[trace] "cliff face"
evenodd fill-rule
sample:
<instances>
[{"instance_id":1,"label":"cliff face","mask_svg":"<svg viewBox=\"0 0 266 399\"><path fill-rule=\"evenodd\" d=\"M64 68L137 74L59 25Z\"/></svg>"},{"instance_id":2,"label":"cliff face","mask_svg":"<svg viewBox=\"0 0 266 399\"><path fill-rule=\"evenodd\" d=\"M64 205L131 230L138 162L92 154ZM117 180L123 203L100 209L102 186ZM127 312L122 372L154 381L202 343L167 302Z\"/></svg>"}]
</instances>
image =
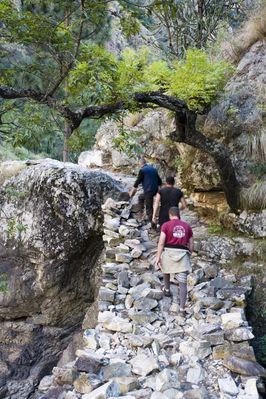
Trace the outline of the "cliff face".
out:
<instances>
[{"instance_id":1,"label":"cliff face","mask_svg":"<svg viewBox=\"0 0 266 399\"><path fill-rule=\"evenodd\" d=\"M249 185L255 181L258 175L256 172L256 166L266 161L266 128L265 117L266 59L265 55L266 45L265 41L259 41L252 46L241 59L237 67L234 75L227 85L223 96L219 101L217 105L212 108L206 120L204 128L205 132L211 136L223 141L229 148L236 167L239 179L243 185Z\"/></svg>"},{"instance_id":2,"label":"cliff face","mask_svg":"<svg viewBox=\"0 0 266 399\"><path fill-rule=\"evenodd\" d=\"M0 191L0 301L1 341L1 357L4 374L17 380L32 381L40 376L66 344L69 332L81 321L88 306L94 299L95 289L93 282L95 271L95 264L102 249L102 218L101 205L109 195L118 199L124 190L119 183L101 172L89 171L73 165L66 165L59 162L44 162L26 169L4 183Z\"/></svg>"}]
</instances>

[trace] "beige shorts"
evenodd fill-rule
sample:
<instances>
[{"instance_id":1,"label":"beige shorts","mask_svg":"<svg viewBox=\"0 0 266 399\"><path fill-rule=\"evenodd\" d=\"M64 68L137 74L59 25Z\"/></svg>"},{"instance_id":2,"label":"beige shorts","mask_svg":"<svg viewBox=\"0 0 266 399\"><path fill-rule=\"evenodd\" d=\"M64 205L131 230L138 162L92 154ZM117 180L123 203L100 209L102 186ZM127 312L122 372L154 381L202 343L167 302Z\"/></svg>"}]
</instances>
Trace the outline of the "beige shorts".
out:
<instances>
[{"instance_id":1,"label":"beige shorts","mask_svg":"<svg viewBox=\"0 0 266 399\"><path fill-rule=\"evenodd\" d=\"M164 248L164 250L161 256L161 269L163 273L168 274L180 273L187 272L191 272L190 253L188 250L179 249L175 248Z\"/></svg>"}]
</instances>

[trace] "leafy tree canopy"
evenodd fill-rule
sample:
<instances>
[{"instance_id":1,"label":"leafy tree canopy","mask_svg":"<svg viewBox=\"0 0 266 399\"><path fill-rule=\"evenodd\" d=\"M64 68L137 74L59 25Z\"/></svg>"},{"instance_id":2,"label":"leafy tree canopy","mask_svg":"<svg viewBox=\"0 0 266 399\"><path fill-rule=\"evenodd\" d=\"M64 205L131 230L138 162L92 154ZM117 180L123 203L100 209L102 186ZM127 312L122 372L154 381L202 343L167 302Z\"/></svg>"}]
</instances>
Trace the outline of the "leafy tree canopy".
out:
<instances>
[{"instance_id":1,"label":"leafy tree canopy","mask_svg":"<svg viewBox=\"0 0 266 399\"><path fill-rule=\"evenodd\" d=\"M18 89L30 89L41 93L38 100L16 99L0 104L0 134L15 145L25 145L31 150L49 152L56 157L63 147L59 144L64 133L69 146L77 151L92 143L91 138L98 123L89 126L83 121L70 140L70 135L74 132L65 132L65 116L60 111L60 107L67 107L75 112L84 107L121 103L124 109L135 110L138 106L135 100L135 94L153 91L159 91L184 101L190 109L201 112L212 102L218 92L223 86L231 71L231 67L223 61L211 60L204 51L197 49L187 49L183 58L163 57L163 53L143 47L136 50L128 48L118 55L108 52L103 44L110 33L109 29L114 16L118 19L125 36L129 38L140 33L141 27L140 23L150 27L155 27L161 13L172 19L180 14L180 2L170 1L131 2L120 0L116 4L103 0L41 0L37 2L33 0L24 0L20 8L11 0L2 0L0 4L0 46L1 64L0 84ZM53 97L48 108L46 99Z\"/></svg>"}]
</instances>

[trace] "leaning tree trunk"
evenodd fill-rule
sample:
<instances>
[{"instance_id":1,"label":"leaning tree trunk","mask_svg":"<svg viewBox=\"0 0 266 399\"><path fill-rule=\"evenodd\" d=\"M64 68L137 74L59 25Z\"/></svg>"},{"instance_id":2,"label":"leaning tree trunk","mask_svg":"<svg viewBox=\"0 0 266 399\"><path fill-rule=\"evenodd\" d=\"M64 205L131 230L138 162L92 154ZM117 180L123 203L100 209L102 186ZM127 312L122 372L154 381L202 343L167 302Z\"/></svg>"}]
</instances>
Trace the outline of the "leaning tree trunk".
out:
<instances>
[{"instance_id":1,"label":"leaning tree trunk","mask_svg":"<svg viewBox=\"0 0 266 399\"><path fill-rule=\"evenodd\" d=\"M69 150L68 141L73 131L73 129L67 120L65 120L64 125L64 133L63 150L63 162L68 162L69 160Z\"/></svg>"},{"instance_id":2,"label":"leaning tree trunk","mask_svg":"<svg viewBox=\"0 0 266 399\"><path fill-rule=\"evenodd\" d=\"M224 145L214 140L207 137L196 129L196 120L197 116L194 112L187 111L185 115L176 114L176 131L171 134L171 138L176 141L184 143L192 146L195 148L199 149L208 154L213 158L217 167L221 180L222 187L228 204L231 210L237 213L240 206L240 185L236 176L234 166L232 163L229 152Z\"/></svg>"}]
</instances>

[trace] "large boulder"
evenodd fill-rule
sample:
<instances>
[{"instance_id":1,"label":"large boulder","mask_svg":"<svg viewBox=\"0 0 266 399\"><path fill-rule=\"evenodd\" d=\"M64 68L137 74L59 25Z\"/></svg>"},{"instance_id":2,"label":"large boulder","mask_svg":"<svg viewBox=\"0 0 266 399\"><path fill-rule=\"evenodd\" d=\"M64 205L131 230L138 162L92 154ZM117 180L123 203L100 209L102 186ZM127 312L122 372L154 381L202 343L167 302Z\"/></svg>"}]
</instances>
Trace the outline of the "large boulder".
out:
<instances>
[{"instance_id":1,"label":"large boulder","mask_svg":"<svg viewBox=\"0 0 266 399\"><path fill-rule=\"evenodd\" d=\"M108 175L97 171L91 171L74 165L53 161L46 161L23 170L4 183L0 190L0 338L2 344L0 349L1 363L5 369L0 378L0 396L6 390L5 378L9 378L9 392L16 392L12 398L26 398L36 382L49 371L58 359L62 350L67 346L70 334L82 320L86 310L95 297L95 287L94 280L97 269L97 261L102 249L102 217L101 206L107 198L122 199L124 190L121 184Z\"/></svg>"},{"instance_id":2,"label":"large boulder","mask_svg":"<svg viewBox=\"0 0 266 399\"><path fill-rule=\"evenodd\" d=\"M67 302L73 310L79 301L87 301L90 297L90 278L96 258L101 248L102 217L101 205L108 196L116 198L122 193L122 186L117 182L107 175L97 171L89 171L76 166L67 166L59 162L45 162L26 169L6 182L0 190L0 213L1 223L0 227L1 259L0 271L7 281L7 290L0 295L0 317L4 319L11 319L18 317L31 316L38 313L38 320L42 319L43 324L53 324L62 323L71 324L71 320L66 315L66 307L61 304Z\"/></svg>"}]
</instances>

